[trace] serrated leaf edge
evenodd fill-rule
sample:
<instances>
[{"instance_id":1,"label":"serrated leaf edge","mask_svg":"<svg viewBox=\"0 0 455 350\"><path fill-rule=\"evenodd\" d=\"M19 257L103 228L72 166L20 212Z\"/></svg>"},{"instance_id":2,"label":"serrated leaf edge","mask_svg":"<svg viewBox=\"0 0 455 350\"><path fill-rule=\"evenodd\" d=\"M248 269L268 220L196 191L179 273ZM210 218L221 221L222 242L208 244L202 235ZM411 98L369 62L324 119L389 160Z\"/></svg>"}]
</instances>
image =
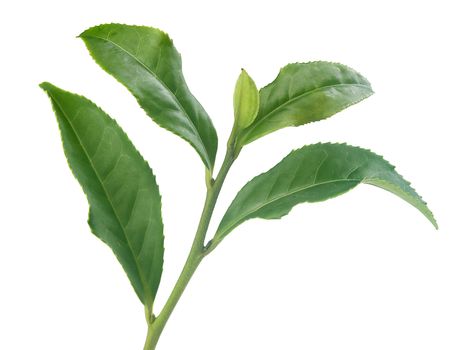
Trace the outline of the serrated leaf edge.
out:
<instances>
[{"instance_id":1,"label":"serrated leaf edge","mask_svg":"<svg viewBox=\"0 0 455 350\"><path fill-rule=\"evenodd\" d=\"M351 147L351 148L369 152L373 155L378 157L394 170L396 167L393 165L382 156L374 152L369 149L350 145L344 142L340 143L335 142L335 143L328 142L328 143L319 142L312 144L306 145L300 148L294 149L273 167L257 175L247 182L239 191L237 195L252 182L257 178L271 172L289 157L296 152L304 148L322 145L338 145ZM220 225L218 228L213 239L218 241L223 239L228 234L243 222L249 220L248 216L253 213L271 203L272 201L268 203L260 206L248 212L248 214L243 216L245 220L239 220L233 225L222 231L219 231ZM433 225L438 230L438 225L436 220L430 209L426 207L427 203L415 190L412 186L410 182L403 178L401 174L395 171L398 176L406 183L415 194L418 199L424 204L426 208L425 212L416 207ZM356 181L354 182L369 184L374 186L374 184L364 180L360 181L356 180L343 179L341 180L329 181L328 183L339 181ZM295 206L290 208L290 210L279 217L273 218L267 218L270 219L279 219L289 214ZM298 192L315 186L312 185L296 191ZM369 178L366 180L379 180L384 181L379 178ZM338 197L340 194L327 199ZM321 185L325 183L318 183L316 186ZM230 204L234 203L236 196ZM392 184L391 187L397 187ZM283 198L274 198L273 200ZM391 185L388 181L387 184Z\"/></svg>"},{"instance_id":2,"label":"serrated leaf edge","mask_svg":"<svg viewBox=\"0 0 455 350\"><path fill-rule=\"evenodd\" d=\"M119 129L124 135L126 139L136 154L147 166L157 187L159 199L160 199L159 206L159 216L162 223L162 198L156 178L148 162L143 157L134 145L127 135L114 118L110 117L106 112L91 100L82 95L67 91L47 82L44 82L39 85L47 94L53 103L51 103L54 113L57 117L57 112L54 103L57 105L64 115L63 110L47 88L49 85L65 92L76 96L90 103L98 110L109 118ZM77 182L81 188L87 200L89 207L89 215L88 224L92 233L93 234L109 247L118 260L120 261L119 257L111 247L99 235L95 233L92 226L89 221L90 217L90 203L88 198L88 194L84 188L77 179L75 170L70 163L66 154L65 142L62 137L60 139L64 150L66 162ZM145 281L135 255L132 253L136 268L145 292L147 291L151 294L152 300L154 297L154 293L150 293L148 285ZM134 252L127 237L124 231L124 229L114 209L116 219L123 232L126 241L131 252ZM164 259L161 259L161 267L160 280L163 270ZM85 152L85 156L90 159L78 137L77 138ZM61 135L62 133L61 125L58 121L57 124ZM164 255L164 226L163 228L163 257ZM99 182L101 182L98 175L97 177ZM76 134L71 124L70 124L75 134ZM105 190L103 185L101 184L102 188ZM91 165L93 163L89 160ZM146 303L145 299L143 302ZM153 300L151 302L153 305ZM112 202L111 205L113 207Z\"/></svg>"},{"instance_id":3,"label":"serrated leaf edge","mask_svg":"<svg viewBox=\"0 0 455 350\"><path fill-rule=\"evenodd\" d=\"M297 65L306 65L326 63L340 66L350 70L364 79L367 84L336 84L318 87L288 101L273 110L265 115L267 116L291 101L309 94L311 94L317 91L333 87L342 85L363 87L364 89L369 91L369 93L362 97L354 101L344 105L335 113L320 119L307 122L303 124L295 124L287 126L289 127L296 127L321 121L329 118L360 102L373 95L374 91L371 86L371 83L360 73L356 70L344 64L336 62L319 60L319 61L300 62L290 63L281 68L274 80L260 89L259 90L259 95L262 90L270 86L275 83L286 68ZM246 145L262 137L268 135L266 134L257 136L253 138L248 138L248 135L254 130L256 126L262 123L262 122L268 118L261 118L247 128L241 137L242 143ZM280 129L274 131L280 131ZM281 129L287 128L285 127Z\"/></svg>"},{"instance_id":4,"label":"serrated leaf edge","mask_svg":"<svg viewBox=\"0 0 455 350\"><path fill-rule=\"evenodd\" d=\"M213 170L217 152L217 141L213 159L211 159L210 154L197 129L193 121L189 116L187 111L176 97L174 92L152 71L142 62L138 60L130 53L112 41L109 42L118 47L124 51L136 60L162 84L170 93L173 97L174 100L184 112L192 127L194 133L198 138L205 151L205 155L200 152L187 137L179 134L159 122L146 111L142 106L139 100L131 89L109 72L105 66L98 60L94 56L88 47L83 35L87 32L91 30L105 26L112 25L127 26L125 27L136 28L151 29L156 30L165 36L173 46L173 40L167 33L158 28L147 26L131 25L119 23L106 23L88 28L76 37L82 39L87 48L90 56L97 64L104 71L110 76L127 89L136 100L139 106L144 112L148 116L158 125L162 128L183 139L194 148L202 160L204 164L209 170ZM179 57L181 67L183 65L180 52L176 49L175 50ZM93 35L89 36L101 40L108 41L104 38ZM210 118L207 119L215 131L214 126ZM182 75L183 81L185 79L182 73ZM195 99L197 101L195 97L189 92ZM215 136L217 138L216 133Z\"/></svg>"}]
</instances>

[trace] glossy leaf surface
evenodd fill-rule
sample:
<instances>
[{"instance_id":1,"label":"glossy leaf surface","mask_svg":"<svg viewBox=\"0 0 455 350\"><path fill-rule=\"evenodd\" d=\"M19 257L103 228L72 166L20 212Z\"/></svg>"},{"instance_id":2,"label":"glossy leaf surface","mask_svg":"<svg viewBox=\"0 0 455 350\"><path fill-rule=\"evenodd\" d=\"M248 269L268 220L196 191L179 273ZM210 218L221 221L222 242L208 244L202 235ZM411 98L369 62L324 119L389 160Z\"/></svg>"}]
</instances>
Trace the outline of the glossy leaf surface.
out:
<instances>
[{"instance_id":1,"label":"glossy leaf surface","mask_svg":"<svg viewBox=\"0 0 455 350\"><path fill-rule=\"evenodd\" d=\"M259 107L259 93L255 83L243 68L237 81L234 93L234 114L236 126L243 129L251 125L257 115Z\"/></svg>"},{"instance_id":2,"label":"glossy leaf surface","mask_svg":"<svg viewBox=\"0 0 455 350\"><path fill-rule=\"evenodd\" d=\"M51 99L61 133L65 154L72 172L83 188L90 205L89 222L92 232L111 248L126 272L140 300L151 308L159 285L162 271L164 246L163 227L161 215L161 197L152 171L117 123L88 99L62 90L48 83L44 83L40 85L47 93Z\"/></svg>"},{"instance_id":3,"label":"glossy leaf surface","mask_svg":"<svg viewBox=\"0 0 455 350\"><path fill-rule=\"evenodd\" d=\"M359 102L373 93L369 82L361 75L352 69L342 64L321 61L315 62L290 64L282 68L276 79L271 83L260 90L260 105L258 114L253 124L243 133L241 143L246 144L274 131L291 126L297 126L327 118L355 103Z\"/></svg>"},{"instance_id":4,"label":"glossy leaf surface","mask_svg":"<svg viewBox=\"0 0 455 350\"><path fill-rule=\"evenodd\" d=\"M402 178L386 160L370 151L344 144L315 144L293 151L272 169L254 178L241 189L223 217L214 240L219 241L241 223L252 218L277 219L289 213L292 208L299 203L323 201L344 193L361 183L377 186L391 192L400 197L418 209L437 227L436 221L426 204L410 185L407 181Z\"/></svg>"},{"instance_id":5,"label":"glossy leaf surface","mask_svg":"<svg viewBox=\"0 0 455 350\"><path fill-rule=\"evenodd\" d=\"M181 58L168 35L160 30L149 27L114 24L105 24L88 29L80 35L95 61L107 72L128 88L148 115L162 127L178 135L190 143L197 151L207 168L212 169L215 159L217 148L217 135L214 127L207 113L189 90L183 76Z\"/></svg>"}]
</instances>

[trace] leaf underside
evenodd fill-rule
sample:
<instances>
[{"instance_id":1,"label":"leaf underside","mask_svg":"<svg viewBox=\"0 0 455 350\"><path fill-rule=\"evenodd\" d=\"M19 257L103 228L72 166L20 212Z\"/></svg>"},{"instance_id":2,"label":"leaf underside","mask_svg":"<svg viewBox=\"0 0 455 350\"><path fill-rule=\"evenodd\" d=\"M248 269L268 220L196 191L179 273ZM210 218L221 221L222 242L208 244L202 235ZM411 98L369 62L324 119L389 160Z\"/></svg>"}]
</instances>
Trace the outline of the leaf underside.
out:
<instances>
[{"instance_id":1,"label":"leaf underside","mask_svg":"<svg viewBox=\"0 0 455 350\"><path fill-rule=\"evenodd\" d=\"M98 64L127 88L135 97L140 105L151 118L162 127L178 135L190 143L197 152L208 169L212 169L214 164L217 150L217 134L211 120L206 112L189 90L183 76L181 58L172 41L166 33L151 27L114 24L103 24L84 31L80 36L84 41L91 55Z\"/></svg>"},{"instance_id":2,"label":"leaf underside","mask_svg":"<svg viewBox=\"0 0 455 350\"><path fill-rule=\"evenodd\" d=\"M298 63L290 64L282 68L275 80L260 90L260 104L257 116L253 124L242 133L241 140L243 146L263 136L280 129L291 126L297 126L324 119L370 96L373 92L370 83L364 77L354 70L344 65L337 63L318 61L319 62Z\"/></svg>"},{"instance_id":3,"label":"leaf underside","mask_svg":"<svg viewBox=\"0 0 455 350\"><path fill-rule=\"evenodd\" d=\"M343 144L334 144L326 143L306 146L292 152L274 167L268 171L254 178L241 189L226 212L220 224L214 239L219 242L230 232L244 221L254 218L277 219L289 213L292 208L299 203L323 201L342 194L362 183L373 185L391 192L400 197L415 207L437 228L437 224L426 204L410 185L395 171L393 166L381 157L368 150Z\"/></svg>"},{"instance_id":4,"label":"leaf underside","mask_svg":"<svg viewBox=\"0 0 455 350\"><path fill-rule=\"evenodd\" d=\"M161 197L153 174L148 165L116 122L89 100L83 97L60 89L47 82L40 85L50 97L59 126L65 154L70 168L86 194L90 206L89 221L92 232L111 248L124 269L142 303L151 307L159 285L162 271L164 247L163 225L161 215Z\"/></svg>"}]
</instances>

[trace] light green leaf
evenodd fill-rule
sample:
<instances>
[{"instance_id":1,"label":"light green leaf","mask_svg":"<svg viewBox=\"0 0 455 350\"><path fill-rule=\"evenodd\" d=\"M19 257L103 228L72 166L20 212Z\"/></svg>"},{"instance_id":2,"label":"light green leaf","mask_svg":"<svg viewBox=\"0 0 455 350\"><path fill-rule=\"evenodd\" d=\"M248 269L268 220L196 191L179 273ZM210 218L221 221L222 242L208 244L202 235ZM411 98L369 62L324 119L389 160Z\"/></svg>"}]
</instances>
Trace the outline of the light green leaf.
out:
<instances>
[{"instance_id":1,"label":"light green leaf","mask_svg":"<svg viewBox=\"0 0 455 350\"><path fill-rule=\"evenodd\" d=\"M172 41L167 34L157 29L149 27L114 24L105 24L85 30L80 36L84 41L94 60L107 72L128 88L135 97L140 105L151 118L162 127L178 135L190 143L198 153L207 168L211 170L214 164L217 150L217 136L216 131L207 113L189 90L183 77L181 59L180 55L175 48Z\"/></svg>"},{"instance_id":2,"label":"light green leaf","mask_svg":"<svg viewBox=\"0 0 455 350\"><path fill-rule=\"evenodd\" d=\"M92 232L111 248L126 272L140 300L151 309L160 281L163 263L164 241L161 213L161 199L154 175L148 165L116 122L89 100L83 97L62 90L48 83L39 85L46 91L51 100L61 133L65 154L72 172L81 185L90 205L89 222Z\"/></svg>"},{"instance_id":3,"label":"light green leaf","mask_svg":"<svg viewBox=\"0 0 455 350\"><path fill-rule=\"evenodd\" d=\"M293 151L272 169L254 178L241 189L223 217L213 241L218 242L236 227L246 220L253 218L277 219L289 213L292 208L299 203L323 201L344 193L361 183L377 186L391 192L400 197L418 209L437 229L437 224L426 204L410 185L407 181L402 178L386 160L370 151L344 144L315 144Z\"/></svg>"},{"instance_id":4,"label":"light green leaf","mask_svg":"<svg viewBox=\"0 0 455 350\"><path fill-rule=\"evenodd\" d=\"M272 132L290 126L297 126L327 118L355 103L364 99L373 93L369 82L361 75L352 69L342 64L321 61L315 62L290 64L282 68L276 79L271 83L260 90L260 107L256 118L253 124L243 132L240 144L244 145Z\"/></svg>"},{"instance_id":5,"label":"light green leaf","mask_svg":"<svg viewBox=\"0 0 455 350\"><path fill-rule=\"evenodd\" d=\"M234 114L236 127L243 129L251 125L257 115L259 107L259 93L255 83L245 70L243 68L237 81L234 93Z\"/></svg>"}]
</instances>

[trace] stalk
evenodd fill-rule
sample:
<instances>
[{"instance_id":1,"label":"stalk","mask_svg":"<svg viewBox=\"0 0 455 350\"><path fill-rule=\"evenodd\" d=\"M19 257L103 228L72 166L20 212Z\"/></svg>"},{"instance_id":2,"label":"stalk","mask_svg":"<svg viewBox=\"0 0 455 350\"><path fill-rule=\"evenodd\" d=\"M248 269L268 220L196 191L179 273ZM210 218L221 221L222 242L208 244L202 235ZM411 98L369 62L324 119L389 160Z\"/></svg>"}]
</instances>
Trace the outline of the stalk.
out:
<instances>
[{"instance_id":1,"label":"stalk","mask_svg":"<svg viewBox=\"0 0 455 350\"><path fill-rule=\"evenodd\" d=\"M232 147L228 143L228 148L222 165L218 174L215 180L208 179L207 184L207 190L205 202L193 243L185 264L177 281L168 299L160 313L155 319L151 320L147 318L148 324L148 332L144 350L155 350L159 339L164 328L169 318L190 280L200 263L206 255L204 242L211 218L221 189L228 172L235 158L235 153Z\"/></svg>"}]
</instances>

